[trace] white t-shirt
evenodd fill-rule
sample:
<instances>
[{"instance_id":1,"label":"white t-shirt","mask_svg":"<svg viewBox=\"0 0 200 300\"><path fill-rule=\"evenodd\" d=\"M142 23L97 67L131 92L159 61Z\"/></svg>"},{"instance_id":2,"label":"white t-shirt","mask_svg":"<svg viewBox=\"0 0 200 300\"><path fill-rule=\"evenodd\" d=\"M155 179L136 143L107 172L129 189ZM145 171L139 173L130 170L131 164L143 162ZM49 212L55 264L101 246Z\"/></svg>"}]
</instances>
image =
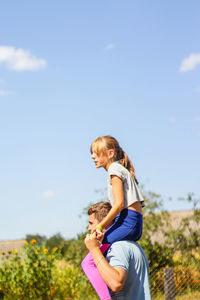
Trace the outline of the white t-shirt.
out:
<instances>
[{"instance_id":1,"label":"white t-shirt","mask_svg":"<svg viewBox=\"0 0 200 300\"><path fill-rule=\"evenodd\" d=\"M124 207L126 208L135 202L139 201L142 202L142 206L144 207L144 200L142 195L137 185L130 172L123 166L117 161L112 163L111 164L108 169L107 175L108 193L108 198L112 206L114 205L114 201L112 189L111 176L114 175L118 177L123 181L124 201Z\"/></svg>"}]
</instances>

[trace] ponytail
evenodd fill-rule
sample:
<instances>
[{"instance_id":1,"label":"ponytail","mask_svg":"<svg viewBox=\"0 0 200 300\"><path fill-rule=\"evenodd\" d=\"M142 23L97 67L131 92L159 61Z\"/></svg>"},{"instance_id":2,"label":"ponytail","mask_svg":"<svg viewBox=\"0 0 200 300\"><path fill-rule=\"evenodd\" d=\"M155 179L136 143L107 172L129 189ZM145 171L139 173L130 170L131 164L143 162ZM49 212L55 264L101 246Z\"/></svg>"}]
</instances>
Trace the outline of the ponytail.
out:
<instances>
[{"instance_id":1,"label":"ponytail","mask_svg":"<svg viewBox=\"0 0 200 300\"><path fill-rule=\"evenodd\" d=\"M135 175L135 170L131 161L125 151L124 151L120 148L122 152L122 156L123 155L121 159L118 161L120 161L120 165L121 164L127 169L128 169L136 183L138 184L138 181Z\"/></svg>"}]
</instances>

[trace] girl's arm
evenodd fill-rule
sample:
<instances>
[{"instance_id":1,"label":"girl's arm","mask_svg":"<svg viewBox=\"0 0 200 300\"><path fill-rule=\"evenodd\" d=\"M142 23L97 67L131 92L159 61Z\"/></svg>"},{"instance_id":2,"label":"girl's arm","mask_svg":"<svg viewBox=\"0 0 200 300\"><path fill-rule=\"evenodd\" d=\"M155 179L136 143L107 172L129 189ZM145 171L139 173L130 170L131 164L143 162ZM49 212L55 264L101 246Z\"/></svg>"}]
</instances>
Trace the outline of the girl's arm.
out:
<instances>
[{"instance_id":1,"label":"girl's arm","mask_svg":"<svg viewBox=\"0 0 200 300\"><path fill-rule=\"evenodd\" d=\"M102 226L103 228L109 225L114 219L118 214L118 213L122 211L124 207L124 202L123 185L123 181L118 177L114 175L111 176L112 189L114 201L114 205L113 206L106 217L101 221L98 225Z\"/></svg>"}]
</instances>

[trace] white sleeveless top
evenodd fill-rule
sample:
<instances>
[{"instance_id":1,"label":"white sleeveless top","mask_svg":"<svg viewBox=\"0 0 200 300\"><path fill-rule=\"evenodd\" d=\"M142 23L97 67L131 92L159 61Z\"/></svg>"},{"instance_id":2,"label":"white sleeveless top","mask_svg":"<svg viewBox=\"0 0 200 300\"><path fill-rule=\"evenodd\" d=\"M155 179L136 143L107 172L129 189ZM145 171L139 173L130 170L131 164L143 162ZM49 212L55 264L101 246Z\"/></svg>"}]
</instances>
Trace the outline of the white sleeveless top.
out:
<instances>
[{"instance_id":1,"label":"white sleeveless top","mask_svg":"<svg viewBox=\"0 0 200 300\"><path fill-rule=\"evenodd\" d=\"M142 207L144 207L145 206L143 197L136 183L131 174L125 167L121 165L119 161L115 161L109 166L107 174L108 194L108 198L112 206L114 205L114 200L113 196L111 179L111 175L114 175L118 177L122 180L123 184L124 198L124 207L126 208L135 202L139 201L142 202Z\"/></svg>"}]
</instances>

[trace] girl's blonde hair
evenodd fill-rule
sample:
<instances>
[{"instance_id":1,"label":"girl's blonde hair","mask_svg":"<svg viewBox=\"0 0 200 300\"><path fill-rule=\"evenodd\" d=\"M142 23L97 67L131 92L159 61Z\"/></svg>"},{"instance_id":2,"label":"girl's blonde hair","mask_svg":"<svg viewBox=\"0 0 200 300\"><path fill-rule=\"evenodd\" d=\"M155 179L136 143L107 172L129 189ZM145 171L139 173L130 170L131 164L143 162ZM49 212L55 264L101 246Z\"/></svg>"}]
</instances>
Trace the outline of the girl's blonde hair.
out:
<instances>
[{"instance_id":1,"label":"girl's blonde hair","mask_svg":"<svg viewBox=\"0 0 200 300\"><path fill-rule=\"evenodd\" d=\"M105 153L108 150L113 149L114 151L114 155L112 159L111 158L111 162L118 161L130 172L133 178L138 185L138 182L135 175L135 171L133 165L131 161L127 155L125 151L123 151L118 142L114 137L108 135L106 136L101 136L94 140L91 145L90 149L91 153L96 152L97 154L101 153Z\"/></svg>"}]
</instances>

